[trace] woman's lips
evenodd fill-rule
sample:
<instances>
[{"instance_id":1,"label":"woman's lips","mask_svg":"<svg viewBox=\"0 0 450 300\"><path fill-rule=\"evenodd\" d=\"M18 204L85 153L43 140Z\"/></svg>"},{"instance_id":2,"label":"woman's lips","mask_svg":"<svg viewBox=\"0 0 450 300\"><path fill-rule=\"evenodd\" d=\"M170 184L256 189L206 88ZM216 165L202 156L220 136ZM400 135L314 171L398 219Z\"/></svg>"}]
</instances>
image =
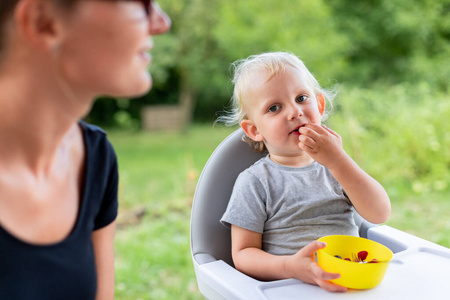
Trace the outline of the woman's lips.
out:
<instances>
[{"instance_id":1,"label":"woman's lips","mask_svg":"<svg viewBox=\"0 0 450 300\"><path fill-rule=\"evenodd\" d=\"M152 58L151 53L150 55L149 50L143 50L139 52L139 56L147 63L150 63Z\"/></svg>"},{"instance_id":2,"label":"woman's lips","mask_svg":"<svg viewBox=\"0 0 450 300\"><path fill-rule=\"evenodd\" d=\"M150 63L152 59L150 52L152 50L153 46L153 42L152 40L148 40L142 47L138 53L139 57L146 63Z\"/></svg>"}]
</instances>

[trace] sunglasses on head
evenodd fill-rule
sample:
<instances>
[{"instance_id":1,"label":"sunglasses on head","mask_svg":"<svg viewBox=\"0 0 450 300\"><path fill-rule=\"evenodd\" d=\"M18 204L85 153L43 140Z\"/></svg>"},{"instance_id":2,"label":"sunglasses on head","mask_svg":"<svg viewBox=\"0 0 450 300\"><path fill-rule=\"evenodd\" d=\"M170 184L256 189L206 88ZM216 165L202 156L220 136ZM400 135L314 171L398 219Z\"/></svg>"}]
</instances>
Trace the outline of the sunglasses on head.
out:
<instances>
[{"instance_id":1,"label":"sunglasses on head","mask_svg":"<svg viewBox=\"0 0 450 300\"><path fill-rule=\"evenodd\" d=\"M148 16L151 14L151 4L152 0L129 0L132 1L136 1L141 2L144 7L145 11Z\"/></svg>"},{"instance_id":2,"label":"sunglasses on head","mask_svg":"<svg viewBox=\"0 0 450 300\"><path fill-rule=\"evenodd\" d=\"M151 2L152 4L153 0L105 0L108 1L131 1L138 2L142 3L143 6L147 16L149 16L151 13Z\"/></svg>"}]
</instances>

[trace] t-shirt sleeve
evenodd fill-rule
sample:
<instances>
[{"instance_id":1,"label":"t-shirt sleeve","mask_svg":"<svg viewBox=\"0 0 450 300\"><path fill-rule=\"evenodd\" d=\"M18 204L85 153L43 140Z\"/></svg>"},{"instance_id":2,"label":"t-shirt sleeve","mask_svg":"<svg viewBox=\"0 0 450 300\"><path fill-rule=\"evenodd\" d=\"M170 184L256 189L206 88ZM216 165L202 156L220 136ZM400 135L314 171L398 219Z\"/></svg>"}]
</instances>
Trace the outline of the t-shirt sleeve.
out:
<instances>
[{"instance_id":1,"label":"t-shirt sleeve","mask_svg":"<svg viewBox=\"0 0 450 300\"><path fill-rule=\"evenodd\" d=\"M94 230L96 230L106 226L113 222L116 218L118 213L118 179L119 181L117 158L115 154L114 150L111 144L107 141L107 156L108 158L105 163L108 165L109 173L106 179L107 180L105 189L99 211L95 219L94 224Z\"/></svg>"},{"instance_id":2,"label":"t-shirt sleeve","mask_svg":"<svg viewBox=\"0 0 450 300\"><path fill-rule=\"evenodd\" d=\"M233 225L249 230L260 233L263 233L264 229L264 224L267 218L265 202L266 204L266 194L263 186L256 176L247 171L243 171L238 177L235 183L229 203L225 212L220 221L224 225L229 228Z\"/></svg>"}]
</instances>

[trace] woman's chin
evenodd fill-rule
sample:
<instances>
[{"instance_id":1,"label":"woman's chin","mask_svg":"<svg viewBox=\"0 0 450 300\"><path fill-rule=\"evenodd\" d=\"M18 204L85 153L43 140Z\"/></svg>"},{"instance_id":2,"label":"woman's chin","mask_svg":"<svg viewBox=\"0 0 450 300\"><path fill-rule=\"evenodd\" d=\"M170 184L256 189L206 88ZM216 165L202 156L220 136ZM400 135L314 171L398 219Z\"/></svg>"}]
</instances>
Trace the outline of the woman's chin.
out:
<instances>
[{"instance_id":1,"label":"woman's chin","mask_svg":"<svg viewBox=\"0 0 450 300\"><path fill-rule=\"evenodd\" d=\"M134 91L132 91L133 95L135 93L134 97L135 96L140 96L145 94L149 92L153 85L153 82L151 74L147 71L145 71L142 75L141 79L138 85L136 86Z\"/></svg>"},{"instance_id":2,"label":"woman's chin","mask_svg":"<svg viewBox=\"0 0 450 300\"><path fill-rule=\"evenodd\" d=\"M109 96L116 97L129 97L127 98L138 97L144 95L148 93L152 87L153 83L152 78L149 74L146 78L142 78L138 84L133 84L116 91Z\"/></svg>"},{"instance_id":3,"label":"woman's chin","mask_svg":"<svg viewBox=\"0 0 450 300\"><path fill-rule=\"evenodd\" d=\"M133 95L131 95L135 97L144 95L148 93L151 89L153 85L153 82L151 77L149 77L149 79L143 84L137 88L136 89L136 90L132 92L137 94Z\"/></svg>"}]
</instances>

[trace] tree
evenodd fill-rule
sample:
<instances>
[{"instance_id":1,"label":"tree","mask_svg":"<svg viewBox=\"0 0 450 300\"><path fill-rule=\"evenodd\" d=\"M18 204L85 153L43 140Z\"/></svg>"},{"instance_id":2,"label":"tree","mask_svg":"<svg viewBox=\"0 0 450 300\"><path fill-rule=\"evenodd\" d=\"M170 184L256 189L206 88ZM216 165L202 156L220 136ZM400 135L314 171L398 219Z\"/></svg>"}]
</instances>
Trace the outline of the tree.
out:
<instances>
[{"instance_id":1,"label":"tree","mask_svg":"<svg viewBox=\"0 0 450 300\"><path fill-rule=\"evenodd\" d=\"M404 0L380 0L362 1L340 0L329 2L333 11L335 19L341 31L345 33L351 42L347 50L347 56L350 64L347 75L343 74L347 80L357 81L363 84L369 84L376 81L395 83L406 81L417 82L423 80L433 83L436 87L447 91L450 72L448 65L448 59L450 55L450 0L418 0L414 1Z\"/></svg>"},{"instance_id":2,"label":"tree","mask_svg":"<svg viewBox=\"0 0 450 300\"><path fill-rule=\"evenodd\" d=\"M450 0L444 0L366 0L362 1L344 0L325 1L293 0L270 1L266 0L167 0L160 3L172 19L173 26L169 33L156 37L151 70L154 80L154 87L150 93L125 105L109 105L109 108L128 112L133 119L139 116L140 106L155 103L179 103L185 107L188 120L194 108L197 118L212 120L216 111L222 110L227 104L231 95L230 64L235 61L262 52L283 50L292 52L300 57L322 85L328 85L330 81L368 86L383 83L393 84L406 81L414 83L425 81L434 88L448 92L450 45Z\"/></svg>"},{"instance_id":3,"label":"tree","mask_svg":"<svg viewBox=\"0 0 450 300\"><path fill-rule=\"evenodd\" d=\"M337 31L330 11L323 1L291 0L269 1L270 0L246 1L193 0L181 2L172 0L164 2L173 21L173 28L168 35L155 38L157 45L154 50L155 62L154 74L156 88L167 79L168 69L174 68L179 80L178 84L180 103L184 103L191 108L197 99L201 107L210 107L203 110L212 118L215 111L222 109L227 103L231 94L230 73L230 64L234 61L260 52L285 50L293 52L305 61L312 72L318 74L318 78L333 79L345 65L345 58L342 54L346 44L346 36Z\"/></svg>"}]
</instances>

